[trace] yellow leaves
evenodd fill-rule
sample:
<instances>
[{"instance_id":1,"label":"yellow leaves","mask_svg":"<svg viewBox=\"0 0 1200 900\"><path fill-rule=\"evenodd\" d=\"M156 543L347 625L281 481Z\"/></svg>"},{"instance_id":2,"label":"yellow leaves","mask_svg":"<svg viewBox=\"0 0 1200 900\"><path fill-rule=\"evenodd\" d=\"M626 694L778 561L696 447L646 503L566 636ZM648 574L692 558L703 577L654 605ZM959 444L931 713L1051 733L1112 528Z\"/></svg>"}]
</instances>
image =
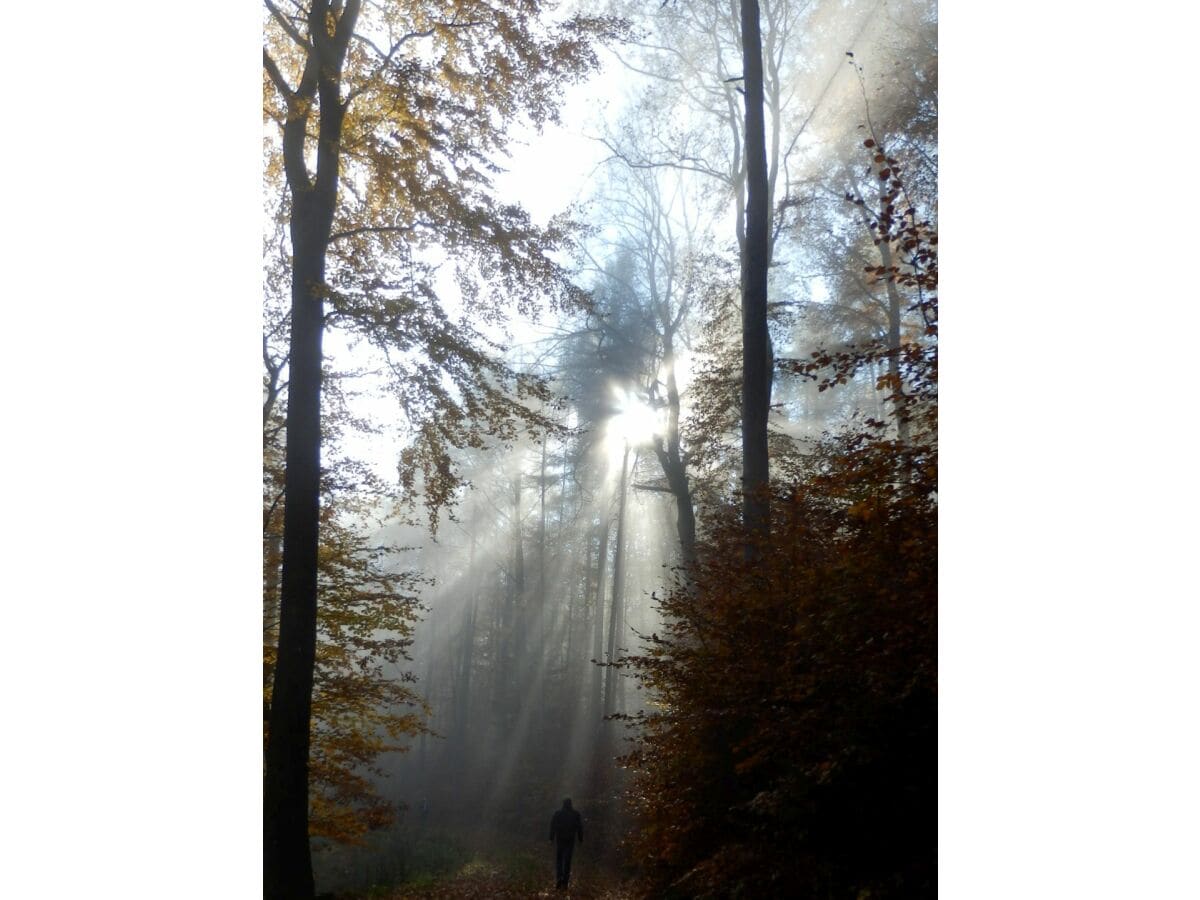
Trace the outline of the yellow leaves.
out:
<instances>
[{"instance_id":1,"label":"yellow leaves","mask_svg":"<svg viewBox=\"0 0 1200 900\"><path fill-rule=\"evenodd\" d=\"M381 551L369 546L347 522L350 513L370 514L372 505L354 496L364 474L333 457L327 462L319 563L318 643L312 702L310 773L312 792L311 834L341 842L357 843L368 830L390 822L391 809L361 772L370 772L380 753L402 748L410 737L422 733L428 709L404 683L383 675L383 663L401 663L417 614L416 589L421 581L414 574L385 570ZM276 440L264 440L264 704L269 706L276 656L278 593L282 504L274 502L282 483L283 457ZM330 379L328 400L335 414L325 423L335 430L346 421L338 396L340 389L336 379ZM275 408L265 425L266 434L284 410Z\"/></svg>"},{"instance_id":2,"label":"yellow leaves","mask_svg":"<svg viewBox=\"0 0 1200 900\"><path fill-rule=\"evenodd\" d=\"M467 81L449 60L443 59L438 68L438 75L440 82L453 92L461 91L467 85Z\"/></svg>"},{"instance_id":3,"label":"yellow leaves","mask_svg":"<svg viewBox=\"0 0 1200 900\"><path fill-rule=\"evenodd\" d=\"M859 501L853 504L848 508L847 514L849 518L858 520L865 524L868 524L877 518L880 511L878 502L873 498Z\"/></svg>"}]
</instances>

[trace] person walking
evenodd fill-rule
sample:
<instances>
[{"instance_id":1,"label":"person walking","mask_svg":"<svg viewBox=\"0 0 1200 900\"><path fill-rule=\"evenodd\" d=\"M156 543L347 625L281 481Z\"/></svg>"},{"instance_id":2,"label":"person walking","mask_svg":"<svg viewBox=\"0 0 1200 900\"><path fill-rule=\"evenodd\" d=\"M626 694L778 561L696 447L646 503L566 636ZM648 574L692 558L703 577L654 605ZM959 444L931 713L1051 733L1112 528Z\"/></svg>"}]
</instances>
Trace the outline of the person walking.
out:
<instances>
[{"instance_id":1,"label":"person walking","mask_svg":"<svg viewBox=\"0 0 1200 900\"><path fill-rule=\"evenodd\" d=\"M567 888L569 881L572 856L576 838L581 844L583 840L582 822L580 813L572 808L571 798L565 798L562 807L553 814L550 829L550 840L556 843L555 865L556 869L556 888Z\"/></svg>"}]
</instances>

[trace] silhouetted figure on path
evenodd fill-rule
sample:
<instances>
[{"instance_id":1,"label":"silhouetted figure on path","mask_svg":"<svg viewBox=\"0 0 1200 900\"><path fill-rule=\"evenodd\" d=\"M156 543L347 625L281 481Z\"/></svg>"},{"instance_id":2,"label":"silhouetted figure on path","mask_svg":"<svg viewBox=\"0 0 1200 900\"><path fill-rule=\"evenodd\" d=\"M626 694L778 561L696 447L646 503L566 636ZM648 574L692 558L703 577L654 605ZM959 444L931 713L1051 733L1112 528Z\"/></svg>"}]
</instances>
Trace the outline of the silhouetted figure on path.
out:
<instances>
[{"instance_id":1,"label":"silhouetted figure on path","mask_svg":"<svg viewBox=\"0 0 1200 900\"><path fill-rule=\"evenodd\" d=\"M573 809L571 798L565 798L561 808L553 814L550 829L550 839L556 843L556 888L566 888L569 882L571 862L576 836L581 844L583 837L581 817L578 811Z\"/></svg>"}]
</instances>

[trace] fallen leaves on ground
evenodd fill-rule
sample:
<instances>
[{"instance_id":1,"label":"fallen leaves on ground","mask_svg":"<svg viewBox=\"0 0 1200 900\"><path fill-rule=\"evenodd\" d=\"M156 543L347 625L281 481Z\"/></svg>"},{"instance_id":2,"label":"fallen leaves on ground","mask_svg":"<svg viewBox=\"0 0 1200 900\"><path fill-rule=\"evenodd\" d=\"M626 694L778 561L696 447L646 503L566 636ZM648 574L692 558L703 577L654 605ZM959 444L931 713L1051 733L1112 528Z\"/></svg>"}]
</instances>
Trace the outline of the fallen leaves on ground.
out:
<instances>
[{"instance_id":1,"label":"fallen leaves on ground","mask_svg":"<svg viewBox=\"0 0 1200 900\"><path fill-rule=\"evenodd\" d=\"M477 869L432 884L399 886L390 893L379 895L379 900L434 900L438 898L477 898L481 900L527 900L531 898L568 898L572 900L632 900L633 894L626 888L613 881L581 878L565 890L555 890L551 874L543 885L526 879L515 878L498 869Z\"/></svg>"}]
</instances>

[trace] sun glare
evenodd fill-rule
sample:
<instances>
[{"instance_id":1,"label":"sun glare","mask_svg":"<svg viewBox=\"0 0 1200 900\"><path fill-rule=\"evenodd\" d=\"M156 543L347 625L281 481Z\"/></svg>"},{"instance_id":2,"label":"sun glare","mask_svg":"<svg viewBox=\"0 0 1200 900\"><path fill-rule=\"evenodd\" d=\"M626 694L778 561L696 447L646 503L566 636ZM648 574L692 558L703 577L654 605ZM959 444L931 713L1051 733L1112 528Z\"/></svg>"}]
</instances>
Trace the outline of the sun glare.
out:
<instances>
[{"instance_id":1,"label":"sun glare","mask_svg":"<svg viewBox=\"0 0 1200 900\"><path fill-rule=\"evenodd\" d=\"M673 360L674 373L677 384L677 388L681 395L686 393L691 384L695 359L693 352L687 348L682 348L675 352ZM659 381L665 383L667 379L667 368L665 362L659 371L658 377Z\"/></svg>"},{"instance_id":2,"label":"sun glare","mask_svg":"<svg viewBox=\"0 0 1200 900\"><path fill-rule=\"evenodd\" d=\"M635 448L649 442L655 433L662 430L661 417L658 412L649 406L632 392L615 388L613 390L616 412L608 421L605 432L605 444L610 455L617 456L621 454L626 446Z\"/></svg>"}]
</instances>

